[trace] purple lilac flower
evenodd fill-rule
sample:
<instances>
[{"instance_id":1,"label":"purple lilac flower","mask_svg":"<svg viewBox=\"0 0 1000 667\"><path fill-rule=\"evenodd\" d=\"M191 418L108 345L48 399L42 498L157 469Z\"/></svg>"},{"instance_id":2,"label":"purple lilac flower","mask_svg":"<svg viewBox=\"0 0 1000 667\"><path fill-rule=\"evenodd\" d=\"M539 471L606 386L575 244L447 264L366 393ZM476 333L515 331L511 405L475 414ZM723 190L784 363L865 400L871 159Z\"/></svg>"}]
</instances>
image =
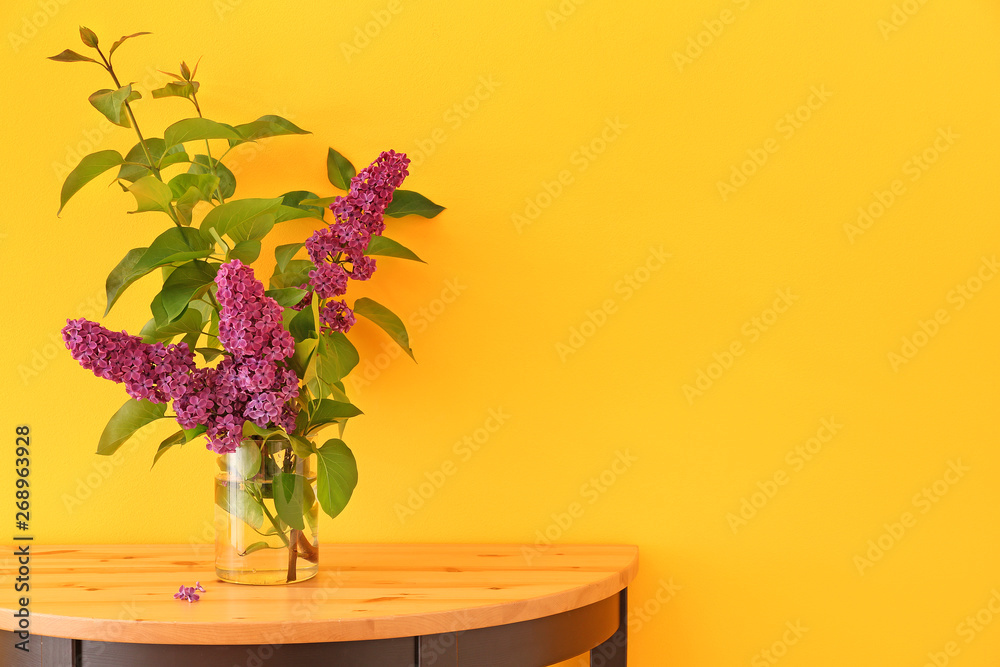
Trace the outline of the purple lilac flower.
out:
<instances>
[{"instance_id":1,"label":"purple lilac flower","mask_svg":"<svg viewBox=\"0 0 1000 667\"><path fill-rule=\"evenodd\" d=\"M298 394L298 377L294 372L277 364L294 354L294 339L282 325L282 308L276 301L265 294L263 285L255 279L252 269L235 260L220 267L216 277L217 295L220 305L219 338L224 347L234 355L231 365L220 364L215 370L221 371L209 380L214 383L216 418L208 424L209 447L220 454L235 450L241 441L245 419L249 419L262 428L275 422L287 429L294 429L296 407L285 408L285 404Z\"/></svg>"},{"instance_id":2,"label":"purple lilac flower","mask_svg":"<svg viewBox=\"0 0 1000 667\"><path fill-rule=\"evenodd\" d=\"M381 154L375 161L352 178L349 193L336 199L330 206L338 221L333 225L335 236L347 250L353 250L360 254L366 247L371 235L380 235L384 230L384 210L391 203L393 194L408 174L409 160L405 154L388 151Z\"/></svg>"},{"instance_id":3,"label":"purple lilac flower","mask_svg":"<svg viewBox=\"0 0 1000 667\"><path fill-rule=\"evenodd\" d=\"M385 228L384 211L391 202L394 193L408 174L409 158L404 154L388 151L382 153L373 163L359 172L351 181L349 193L336 199L330 206L336 221L330 226L318 230L304 243L315 267L309 274L309 283L320 299L329 299L346 294L348 278L361 281L369 279L377 266L374 259L364 254L373 235L381 235ZM331 310L328 305L329 318L320 318L329 323L338 322L337 326L349 328L353 321L353 316L336 321L332 316L340 313L342 309ZM343 266L344 262L351 264L350 273Z\"/></svg>"},{"instance_id":4,"label":"purple lilac flower","mask_svg":"<svg viewBox=\"0 0 1000 667\"><path fill-rule=\"evenodd\" d=\"M320 298L329 298L343 295L347 289L348 274L342 266L338 263L324 261L323 259L314 259L315 267L309 274L309 283Z\"/></svg>"},{"instance_id":5,"label":"purple lilac flower","mask_svg":"<svg viewBox=\"0 0 1000 667\"><path fill-rule=\"evenodd\" d=\"M255 279L252 269L238 260L233 260L220 267L215 279L218 289L216 296L221 306L219 326L219 339L225 349L238 357L253 357L271 360L285 359L294 353L294 341L291 335L282 325L282 308L275 300L265 295L263 285Z\"/></svg>"},{"instance_id":6,"label":"purple lilac flower","mask_svg":"<svg viewBox=\"0 0 1000 667\"><path fill-rule=\"evenodd\" d=\"M350 274L351 278L358 281L364 281L369 280L376 267L376 262L372 257L366 256L361 256L352 260L352 268Z\"/></svg>"},{"instance_id":7,"label":"purple lilac flower","mask_svg":"<svg viewBox=\"0 0 1000 667\"><path fill-rule=\"evenodd\" d=\"M206 590L201 585L199 581L194 587L187 587L181 585L178 592L174 594L174 598L188 601L189 602L196 602L201 598L195 591L206 592Z\"/></svg>"},{"instance_id":8,"label":"purple lilac flower","mask_svg":"<svg viewBox=\"0 0 1000 667\"><path fill-rule=\"evenodd\" d=\"M252 269L235 260L220 267L216 278L218 299L220 303L219 339L230 354L214 368L196 368L188 345L143 344L141 338L122 332L113 332L85 319L69 320L63 331L64 339L74 358L98 376L125 384L129 394L135 398L160 403L172 400L179 425L185 429L205 426L209 450L222 454L234 452L242 442L244 424L248 418L262 428L273 422L290 431L294 429L298 406L292 401L298 394L298 376L282 363L294 353L294 339L282 326L280 305L264 293L263 285L255 279Z\"/></svg>"},{"instance_id":9,"label":"purple lilac flower","mask_svg":"<svg viewBox=\"0 0 1000 667\"><path fill-rule=\"evenodd\" d=\"M240 369L234 358L226 357L214 368L198 369L194 372L188 393L174 401L173 405L179 425L183 428L190 429L199 425L206 426L207 448L219 454L231 453L237 449L242 442L246 408L250 394L239 386L238 378Z\"/></svg>"},{"instance_id":10,"label":"purple lilac flower","mask_svg":"<svg viewBox=\"0 0 1000 667\"><path fill-rule=\"evenodd\" d=\"M348 307L343 300L335 300L327 303L320 311L320 318L321 324L324 330L339 332L346 332L350 330L356 322L356 317L352 309Z\"/></svg>"},{"instance_id":11,"label":"purple lilac flower","mask_svg":"<svg viewBox=\"0 0 1000 667\"><path fill-rule=\"evenodd\" d=\"M69 320L62 331L64 340L74 359L97 376L119 383L124 383L128 394L134 398L159 403L165 403L182 395L186 392L190 372L194 370L194 358L186 343L167 345L161 343L149 344L143 343L140 337L130 335L125 332L113 332L95 323L82 318L77 320Z\"/></svg>"}]
</instances>

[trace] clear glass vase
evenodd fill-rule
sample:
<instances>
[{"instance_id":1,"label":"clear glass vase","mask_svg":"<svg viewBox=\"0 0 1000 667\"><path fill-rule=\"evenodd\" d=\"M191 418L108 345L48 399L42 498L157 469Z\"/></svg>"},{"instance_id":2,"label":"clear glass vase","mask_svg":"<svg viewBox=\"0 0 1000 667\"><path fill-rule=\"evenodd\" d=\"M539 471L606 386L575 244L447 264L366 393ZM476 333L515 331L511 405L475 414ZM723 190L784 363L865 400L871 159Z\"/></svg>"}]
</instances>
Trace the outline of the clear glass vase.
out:
<instances>
[{"instance_id":1,"label":"clear glass vase","mask_svg":"<svg viewBox=\"0 0 1000 667\"><path fill-rule=\"evenodd\" d=\"M246 439L235 453L219 456L218 463L221 471L215 478L216 572L220 579L234 583L264 585L294 583L312 578L318 572L318 504L316 498L316 477L312 456L298 457L287 439Z\"/></svg>"}]
</instances>

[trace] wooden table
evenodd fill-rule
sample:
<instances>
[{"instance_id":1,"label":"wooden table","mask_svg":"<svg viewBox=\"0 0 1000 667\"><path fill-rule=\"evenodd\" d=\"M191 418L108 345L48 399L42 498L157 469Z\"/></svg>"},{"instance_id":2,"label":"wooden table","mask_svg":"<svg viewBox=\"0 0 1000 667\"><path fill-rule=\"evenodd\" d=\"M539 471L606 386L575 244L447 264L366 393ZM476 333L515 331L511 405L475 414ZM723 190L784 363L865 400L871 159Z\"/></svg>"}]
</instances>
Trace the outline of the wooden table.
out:
<instances>
[{"instance_id":1,"label":"wooden table","mask_svg":"<svg viewBox=\"0 0 1000 667\"><path fill-rule=\"evenodd\" d=\"M30 565L30 653L15 649L17 628L13 584L18 565L11 559L0 571L5 590L0 615L0 665L42 667L192 667L207 665L262 667L373 665L384 667L546 666L592 650L592 665L626 666L627 588L637 570L638 549L634 546L406 545L322 545L320 574L305 583L282 586L246 586L223 583L215 578L212 548L201 545L32 546ZM181 584L193 585L199 579L207 590L199 602L189 603L172 598Z\"/></svg>"}]
</instances>

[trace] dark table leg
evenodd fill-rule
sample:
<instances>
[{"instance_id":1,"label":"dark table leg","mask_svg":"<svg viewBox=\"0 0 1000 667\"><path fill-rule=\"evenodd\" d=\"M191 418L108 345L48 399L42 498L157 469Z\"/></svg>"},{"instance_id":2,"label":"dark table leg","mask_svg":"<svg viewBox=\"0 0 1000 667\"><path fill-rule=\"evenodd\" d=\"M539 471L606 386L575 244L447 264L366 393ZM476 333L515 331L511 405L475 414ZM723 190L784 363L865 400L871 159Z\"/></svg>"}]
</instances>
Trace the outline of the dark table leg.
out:
<instances>
[{"instance_id":1,"label":"dark table leg","mask_svg":"<svg viewBox=\"0 0 1000 667\"><path fill-rule=\"evenodd\" d=\"M458 663L457 643L459 639L454 632L434 635L417 637L417 648L418 658L417 667L457 667Z\"/></svg>"},{"instance_id":2,"label":"dark table leg","mask_svg":"<svg viewBox=\"0 0 1000 667\"><path fill-rule=\"evenodd\" d=\"M628 620L627 587L619 592L619 629L607 640L590 651L590 667L627 667L627 640Z\"/></svg>"},{"instance_id":3,"label":"dark table leg","mask_svg":"<svg viewBox=\"0 0 1000 667\"><path fill-rule=\"evenodd\" d=\"M40 640L41 648L41 667L76 667L79 663L79 642L71 639L48 637L42 636Z\"/></svg>"}]
</instances>

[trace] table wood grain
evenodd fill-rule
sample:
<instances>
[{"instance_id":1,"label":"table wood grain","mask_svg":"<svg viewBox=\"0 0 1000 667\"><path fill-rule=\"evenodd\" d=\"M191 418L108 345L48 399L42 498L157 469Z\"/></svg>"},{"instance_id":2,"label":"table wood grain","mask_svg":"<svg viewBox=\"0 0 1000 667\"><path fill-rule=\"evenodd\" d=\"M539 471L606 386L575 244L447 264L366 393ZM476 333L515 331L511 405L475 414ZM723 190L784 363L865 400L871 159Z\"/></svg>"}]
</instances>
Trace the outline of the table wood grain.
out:
<instances>
[{"instance_id":1,"label":"table wood grain","mask_svg":"<svg viewBox=\"0 0 1000 667\"><path fill-rule=\"evenodd\" d=\"M638 567L637 546L554 545L546 549L511 544L424 544L322 545L320 572L314 579L295 585L251 586L224 583L215 578L212 549L199 545L33 546L30 603L32 634L97 641L158 644L285 644L367 640L457 632L536 619L576 609L613 596L632 582ZM172 598L181 584L193 585L198 579L207 590L199 602L189 603ZM0 630L14 630L12 589L0 608ZM16 569L10 565L0 568L0 580L11 581Z\"/></svg>"}]
</instances>

